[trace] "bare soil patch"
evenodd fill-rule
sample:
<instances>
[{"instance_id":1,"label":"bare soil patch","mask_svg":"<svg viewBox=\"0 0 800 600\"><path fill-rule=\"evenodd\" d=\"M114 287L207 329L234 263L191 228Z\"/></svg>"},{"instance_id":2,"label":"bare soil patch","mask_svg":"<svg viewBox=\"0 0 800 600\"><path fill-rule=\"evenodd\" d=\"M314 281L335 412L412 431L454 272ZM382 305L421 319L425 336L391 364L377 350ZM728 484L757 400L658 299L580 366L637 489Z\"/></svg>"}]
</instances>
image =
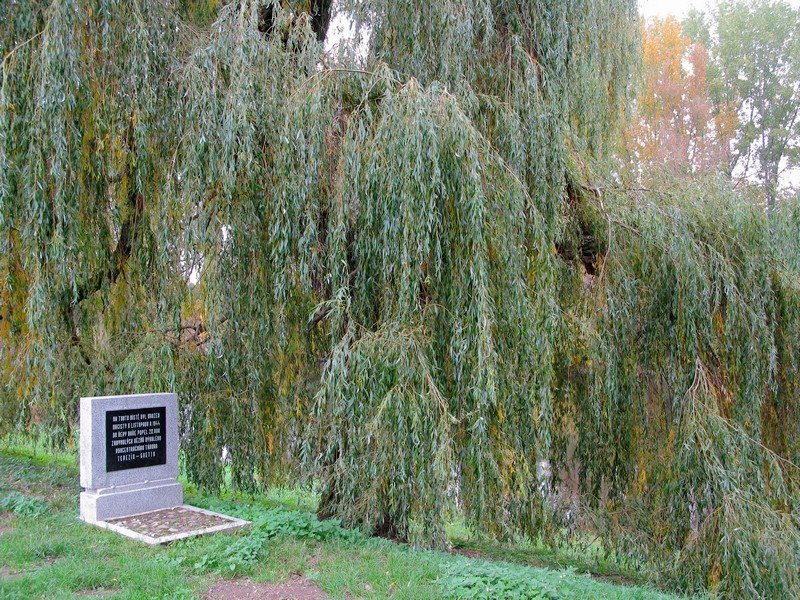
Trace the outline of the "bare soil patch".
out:
<instances>
[{"instance_id":1,"label":"bare soil patch","mask_svg":"<svg viewBox=\"0 0 800 600\"><path fill-rule=\"evenodd\" d=\"M476 558L485 559L489 558L488 554L480 551L466 548L458 547L453 547L450 551L451 554L455 554L463 556L470 558Z\"/></svg>"},{"instance_id":2,"label":"bare soil patch","mask_svg":"<svg viewBox=\"0 0 800 600\"><path fill-rule=\"evenodd\" d=\"M210 588L205 596L206 600L329 600L329 596L322 590L308 579L301 576L294 576L288 581L281 584L256 583L246 579L228 580L219 582Z\"/></svg>"},{"instance_id":3,"label":"bare soil patch","mask_svg":"<svg viewBox=\"0 0 800 600\"><path fill-rule=\"evenodd\" d=\"M57 556L46 556L41 559L41 564L32 565L21 569L13 569L6 565L0 565L0 580L8 580L15 579L29 573L34 572L39 569L49 566L55 563L60 558Z\"/></svg>"},{"instance_id":4,"label":"bare soil patch","mask_svg":"<svg viewBox=\"0 0 800 600\"><path fill-rule=\"evenodd\" d=\"M83 597L106 597L111 596L122 591L121 588L90 588L78 592L77 595Z\"/></svg>"},{"instance_id":5,"label":"bare soil patch","mask_svg":"<svg viewBox=\"0 0 800 600\"><path fill-rule=\"evenodd\" d=\"M57 562L61 557L60 555L46 555L41 560L41 564L37 565L34 570L40 569L51 566Z\"/></svg>"},{"instance_id":6,"label":"bare soil patch","mask_svg":"<svg viewBox=\"0 0 800 600\"><path fill-rule=\"evenodd\" d=\"M21 571L11 569L10 567L4 565L0 567L0 580L7 580L12 579L20 575Z\"/></svg>"}]
</instances>

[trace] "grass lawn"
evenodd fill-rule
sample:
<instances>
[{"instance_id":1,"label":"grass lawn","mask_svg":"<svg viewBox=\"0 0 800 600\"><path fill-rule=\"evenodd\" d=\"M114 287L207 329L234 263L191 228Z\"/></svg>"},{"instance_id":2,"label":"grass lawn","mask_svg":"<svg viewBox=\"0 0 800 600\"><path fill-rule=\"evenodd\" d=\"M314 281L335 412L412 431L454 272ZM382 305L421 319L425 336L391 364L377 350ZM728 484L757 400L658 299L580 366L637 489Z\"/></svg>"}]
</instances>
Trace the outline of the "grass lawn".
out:
<instances>
[{"instance_id":1,"label":"grass lawn","mask_svg":"<svg viewBox=\"0 0 800 600\"><path fill-rule=\"evenodd\" d=\"M188 490L187 502L251 520L254 524L248 531L192 539L155 549L77 521L78 475L74 457L36 454L28 447L0 446L0 599L100 597L123 598L204 598L210 588L225 578L254 582L282 582L301 574L335 599L388 598L421 600L439 598L533 599L604 598L653 600L675 598L642 585L617 585L613 581L635 582L635 574L623 572L597 558L557 554L531 545L507 546L469 538L463 530L453 527L454 546L470 556L416 550L384 540L366 538L358 532L341 528L335 522L317 520L313 514L315 500L312 496L277 490L263 497L235 499L203 496Z\"/></svg>"}]
</instances>

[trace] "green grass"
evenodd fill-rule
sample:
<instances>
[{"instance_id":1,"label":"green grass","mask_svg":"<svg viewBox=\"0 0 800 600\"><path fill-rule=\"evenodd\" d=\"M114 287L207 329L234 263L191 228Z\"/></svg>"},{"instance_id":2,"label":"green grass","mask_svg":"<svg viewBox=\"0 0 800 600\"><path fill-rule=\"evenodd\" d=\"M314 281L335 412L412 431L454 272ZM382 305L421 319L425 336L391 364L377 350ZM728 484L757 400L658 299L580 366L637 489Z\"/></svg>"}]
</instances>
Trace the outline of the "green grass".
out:
<instances>
[{"instance_id":1,"label":"green grass","mask_svg":"<svg viewBox=\"0 0 800 600\"><path fill-rule=\"evenodd\" d=\"M449 536L453 546L457 551L497 561L503 561L556 570L572 570L590 575L603 580L628 584L643 584L647 581L636 564L622 557L617 557L604 551L596 541L587 540L581 547L573 546L554 549L549 546L523 539L502 543L492 539L474 535L464 531L451 531Z\"/></svg>"},{"instance_id":2,"label":"green grass","mask_svg":"<svg viewBox=\"0 0 800 600\"><path fill-rule=\"evenodd\" d=\"M258 498L204 496L189 488L186 496L189 502L252 520L253 526L245 533L196 538L164 547L150 548L117 535L84 524L77 519L78 474L74 456L35 453L26 445L0 447L0 599L35 598L74 598L91 592L122 599L167 598L201 598L211 584L223 577L247 577L254 581L279 582L298 572L312 579L333 598L462 599L607 598L653 600L675 598L642 585L617 585L586 575L585 571L622 578L624 574L590 555L574 557L569 552L553 553L530 544L502 545L469 537L465 529L453 526L454 545L481 553L481 558L418 550L384 540L367 538L359 532L345 529L333 521L319 522L312 512L317 500L313 495L280 488ZM530 564L554 567L537 569Z\"/></svg>"}]
</instances>

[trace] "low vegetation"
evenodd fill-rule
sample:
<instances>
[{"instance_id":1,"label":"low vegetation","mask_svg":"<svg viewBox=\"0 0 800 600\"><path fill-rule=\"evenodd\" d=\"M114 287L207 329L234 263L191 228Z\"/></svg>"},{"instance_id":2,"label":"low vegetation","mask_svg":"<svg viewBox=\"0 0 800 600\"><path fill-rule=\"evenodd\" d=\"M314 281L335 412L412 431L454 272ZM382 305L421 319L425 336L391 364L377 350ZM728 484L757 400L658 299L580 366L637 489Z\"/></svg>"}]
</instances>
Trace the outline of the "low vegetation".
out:
<instances>
[{"instance_id":1,"label":"low vegetation","mask_svg":"<svg viewBox=\"0 0 800 600\"><path fill-rule=\"evenodd\" d=\"M71 598L85 594L121 598L199 598L219 578L246 578L256 581L280 581L300 573L314 581L333 598L480 599L557 599L602 598L665 600L674 597L634 583L615 573L628 585L615 585L586 573L586 565L561 564L559 569L532 568L530 563L538 554L521 549L508 560L493 560L504 551L490 542L468 556L412 549L408 546L366 536L359 531L343 528L336 520L321 521L310 511L317 499L295 491L277 490L265 495L237 499L191 494L191 499L196 505L221 510L251 520L254 525L246 532L195 538L163 547L152 548L77 521L77 470L67 457L33 456L29 449L0 449L0 597L4 600L31 598ZM461 540L458 545L482 542ZM549 556L555 568L559 559Z\"/></svg>"}]
</instances>

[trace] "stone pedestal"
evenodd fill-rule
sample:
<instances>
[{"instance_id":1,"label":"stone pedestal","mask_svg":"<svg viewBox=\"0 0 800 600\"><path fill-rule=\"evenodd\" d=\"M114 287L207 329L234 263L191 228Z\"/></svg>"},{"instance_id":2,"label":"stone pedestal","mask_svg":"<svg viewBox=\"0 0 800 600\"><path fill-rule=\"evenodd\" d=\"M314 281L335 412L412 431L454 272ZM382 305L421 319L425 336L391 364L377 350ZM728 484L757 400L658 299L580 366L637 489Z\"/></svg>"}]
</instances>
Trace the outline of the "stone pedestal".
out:
<instances>
[{"instance_id":1,"label":"stone pedestal","mask_svg":"<svg viewBox=\"0 0 800 600\"><path fill-rule=\"evenodd\" d=\"M80 495L80 516L84 521L91 522L103 521L169 508L180 507L183 503L183 492L182 485L174 480L167 479L130 486L124 486L83 491Z\"/></svg>"},{"instance_id":2,"label":"stone pedestal","mask_svg":"<svg viewBox=\"0 0 800 600\"><path fill-rule=\"evenodd\" d=\"M178 469L178 423L177 400L175 394L143 394L137 395L82 398L80 408L80 481L83 491L80 495L80 516L82 520L92 523L153 511L181 506L183 502L183 488L177 481Z\"/></svg>"}]
</instances>

